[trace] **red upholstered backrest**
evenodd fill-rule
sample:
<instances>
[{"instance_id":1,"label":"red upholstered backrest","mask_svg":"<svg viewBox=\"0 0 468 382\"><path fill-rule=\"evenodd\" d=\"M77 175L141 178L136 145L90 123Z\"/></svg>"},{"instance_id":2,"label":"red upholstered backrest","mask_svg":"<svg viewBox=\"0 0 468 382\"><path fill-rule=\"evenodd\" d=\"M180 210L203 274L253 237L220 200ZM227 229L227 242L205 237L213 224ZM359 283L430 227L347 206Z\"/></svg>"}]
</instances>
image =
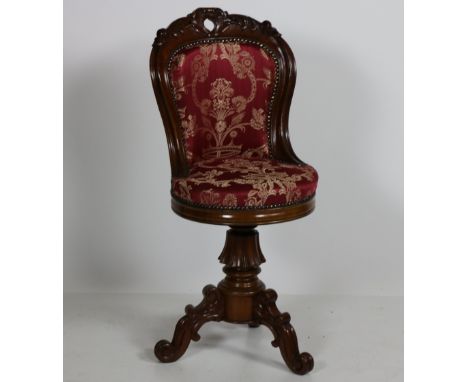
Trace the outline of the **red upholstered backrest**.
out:
<instances>
[{"instance_id":1,"label":"red upholstered backrest","mask_svg":"<svg viewBox=\"0 0 468 382\"><path fill-rule=\"evenodd\" d=\"M171 61L170 75L173 94L180 117L180 126L183 131L184 141L188 163L192 164L202 159L231 157L238 156L255 158L268 157L269 153L268 130L268 117L270 105L274 91L276 70L275 62L265 50L255 44L240 44L229 42L218 42L194 47L178 51Z\"/></svg>"}]
</instances>

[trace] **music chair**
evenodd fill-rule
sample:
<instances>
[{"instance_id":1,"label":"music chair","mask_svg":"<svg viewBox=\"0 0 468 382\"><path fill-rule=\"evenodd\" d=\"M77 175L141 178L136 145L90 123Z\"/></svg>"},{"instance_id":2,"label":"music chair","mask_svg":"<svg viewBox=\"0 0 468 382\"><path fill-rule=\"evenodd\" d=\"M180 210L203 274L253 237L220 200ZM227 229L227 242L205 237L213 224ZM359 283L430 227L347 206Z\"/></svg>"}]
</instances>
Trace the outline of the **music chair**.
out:
<instances>
[{"instance_id":1,"label":"music chair","mask_svg":"<svg viewBox=\"0 0 468 382\"><path fill-rule=\"evenodd\" d=\"M291 146L288 133L288 116L296 78L295 60L291 49L278 32L268 21L260 22L244 15L232 15L217 8L199 8L190 14L171 23L168 28L159 30L153 45L150 61L151 79L168 141L172 179L171 184L172 210L180 216L197 222L229 226L224 247L219 258L226 276L217 286L207 285L203 290L203 301L197 306L187 305L185 315L177 323L172 341L160 340L155 347L155 355L161 362L174 362L183 355L191 340L199 340L198 330L208 321L223 321L256 327L263 324L272 331L274 338L272 345L279 348L286 364L294 373L305 374L312 370L314 362L310 353L299 353L296 334L290 323L290 315L279 311L276 305L277 294L273 289L267 289L257 276L265 259L259 247L259 233L254 229L257 225L280 223L303 217L313 212L318 178L317 172L297 157Z\"/></svg>"}]
</instances>

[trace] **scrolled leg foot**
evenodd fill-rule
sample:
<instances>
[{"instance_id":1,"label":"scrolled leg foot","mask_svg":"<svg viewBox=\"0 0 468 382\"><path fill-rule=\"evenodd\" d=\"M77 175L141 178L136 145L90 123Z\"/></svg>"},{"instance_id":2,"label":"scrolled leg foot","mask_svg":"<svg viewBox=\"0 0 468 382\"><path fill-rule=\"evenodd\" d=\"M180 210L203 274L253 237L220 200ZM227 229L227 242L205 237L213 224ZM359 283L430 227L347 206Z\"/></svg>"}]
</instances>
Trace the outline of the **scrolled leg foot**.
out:
<instances>
[{"instance_id":1,"label":"scrolled leg foot","mask_svg":"<svg viewBox=\"0 0 468 382\"><path fill-rule=\"evenodd\" d=\"M290 323L290 315L287 313L281 313L276 306L277 294L273 289L268 289L261 292L256 296L254 304L254 313L255 321L266 326L272 331L274 338L272 345L279 348L283 358L288 367L296 374L304 375L312 370L314 365L314 361L311 355L305 352L300 353L298 347L297 337L294 329Z\"/></svg>"},{"instance_id":2,"label":"scrolled leg foot","mask_svg":"<svg viewBox=\"0 0 468 382\"><path fill-rule=\"evenodd\" d=\"M156 343L154 350L156 356L162 363L173 362L179 359L186 351L191 340L198 341L200 338L198 332L202 325L210 321L222 321L224 313L224 304L222 295L218 289L212 285L207 285L203 290L204 297L201 303L195 307L191 305L187 305L185 309L186 315L181 318L178 322L175 329L172 341L162 340Z\"/></svg>"}]
</instances>

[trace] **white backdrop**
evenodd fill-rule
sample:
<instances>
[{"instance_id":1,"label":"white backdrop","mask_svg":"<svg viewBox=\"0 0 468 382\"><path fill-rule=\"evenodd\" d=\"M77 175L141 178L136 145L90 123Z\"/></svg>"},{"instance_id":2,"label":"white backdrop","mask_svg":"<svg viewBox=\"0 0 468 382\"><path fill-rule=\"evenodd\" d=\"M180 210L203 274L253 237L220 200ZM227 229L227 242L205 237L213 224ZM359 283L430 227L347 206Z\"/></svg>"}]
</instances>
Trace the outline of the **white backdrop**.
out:
<instances>
[{"instance_id":1,"label":"white backdrop","mask_svg":"<svg viewBox=\"0 0 468 382\"><path fill-rule=\"evenodd\" d=\"M293 48L297 62L298 78L290 116L290 130L293 146L300 158L316 167L320 174L316 211L308 217L289 223L259 227L262 248L267 260L261 277L268 285L284 293L402 295L403 286L403 2L392 0L212 1L208 4L194 1L160 2L153 0L64 0L64 291L125 291L199 293L206 282L216 283L222 278L221 265L216 262L224 242L224 227L205 225L181 219L170 210L170 170L165 136L150 83L148 60L155 31L200 6L218 6L232 13L246 14L260 20L269 19Z\"/></svg>"}]
</instances>

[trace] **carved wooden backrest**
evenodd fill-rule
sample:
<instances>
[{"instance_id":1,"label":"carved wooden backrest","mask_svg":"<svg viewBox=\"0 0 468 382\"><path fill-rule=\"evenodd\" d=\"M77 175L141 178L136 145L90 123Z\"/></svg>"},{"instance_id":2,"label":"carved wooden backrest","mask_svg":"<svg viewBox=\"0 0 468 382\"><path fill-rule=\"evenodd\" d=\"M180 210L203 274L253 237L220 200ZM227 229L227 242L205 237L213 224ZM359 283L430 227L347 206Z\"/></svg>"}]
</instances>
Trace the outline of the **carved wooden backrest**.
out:
<instances>
[{"instance_id":1,"label":"carved wooden backrest","mask_svg":"<svg viewBox=\"0 0 468 382\"><path fill-rule=\"evenodd\" d=\"M302 163L293 152L288 138L288 115L296 77L294 57L290 48L268 21L259 22L247 16L231 15L217 8L199 8L187 16L171 23L167 29L160 29L154 42L150 62L151 78L167 136L173 177L185 176L191 164L201 159L239 155L246 157L269 157L293 163ZM205 27L206 19L212 22L212 28Z\"/></svg>"}]
</instances>

